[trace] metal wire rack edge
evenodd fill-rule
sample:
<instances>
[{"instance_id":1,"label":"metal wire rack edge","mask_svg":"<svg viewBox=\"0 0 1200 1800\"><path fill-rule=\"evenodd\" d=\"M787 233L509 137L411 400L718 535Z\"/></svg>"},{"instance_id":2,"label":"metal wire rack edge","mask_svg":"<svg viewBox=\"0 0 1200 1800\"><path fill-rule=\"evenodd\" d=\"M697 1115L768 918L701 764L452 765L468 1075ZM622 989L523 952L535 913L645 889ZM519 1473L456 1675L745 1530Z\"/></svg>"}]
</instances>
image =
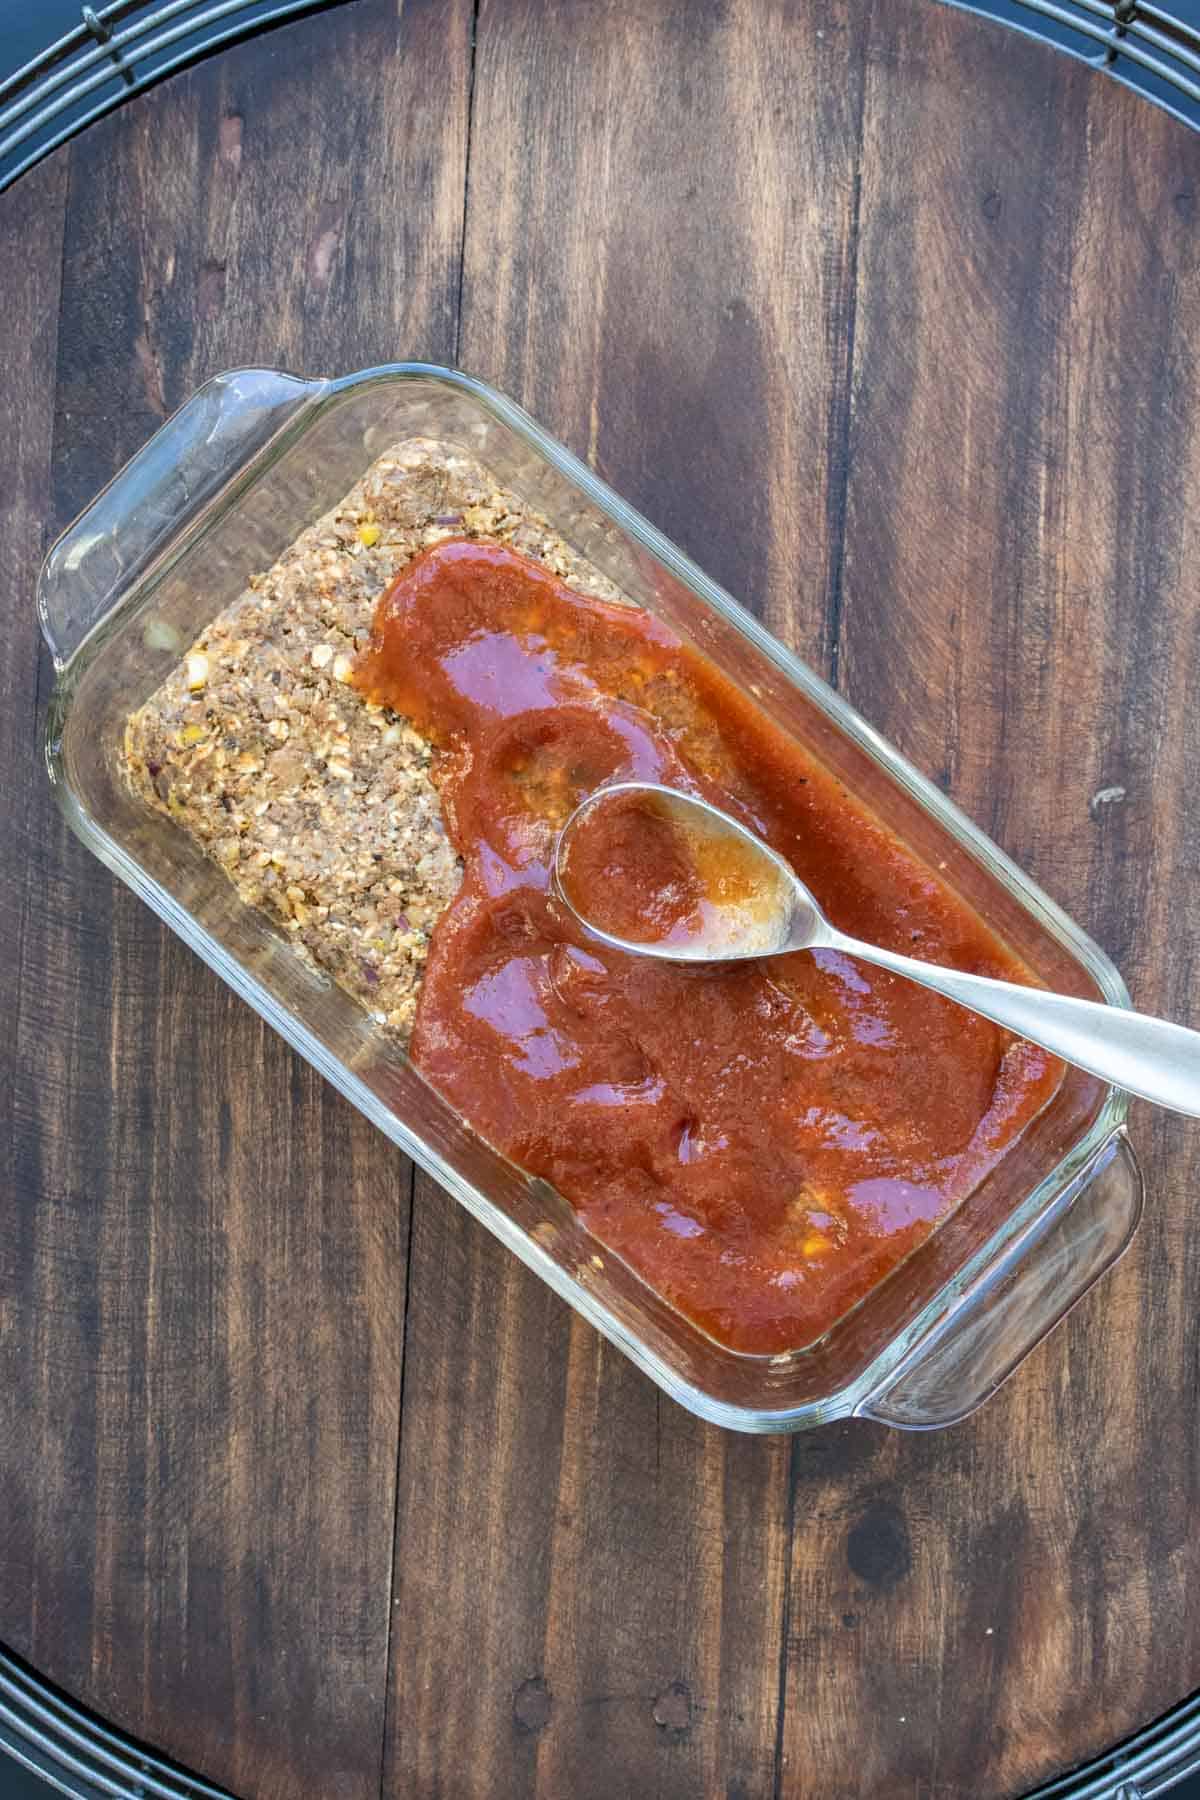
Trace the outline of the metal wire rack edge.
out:
<instances>
[{"instance_id":1,"label":"metal wire rack edge","mask_svg":"<svg viewBox=\"0 0 1200 1800\"><path fill-rule=\"evenodd\" d=\"M146 4L144 0L113 0L107 7L81 7L81 22L0 83L0 193L54 149L124 101L202 57L241 38L309 13L324 10L340 0L281 0L264 5L261 0L215 0L211 5L185 0Z\"/></svg>"}]
</instances>

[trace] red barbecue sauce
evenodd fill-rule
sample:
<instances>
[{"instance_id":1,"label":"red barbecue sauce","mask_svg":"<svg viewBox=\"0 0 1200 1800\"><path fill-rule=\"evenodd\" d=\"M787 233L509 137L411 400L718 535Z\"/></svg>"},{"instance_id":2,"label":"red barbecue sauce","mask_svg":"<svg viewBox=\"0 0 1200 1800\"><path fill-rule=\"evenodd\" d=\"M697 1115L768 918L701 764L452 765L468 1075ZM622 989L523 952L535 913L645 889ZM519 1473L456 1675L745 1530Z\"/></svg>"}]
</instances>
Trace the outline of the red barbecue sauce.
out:
<instances>
[{"instance_id":1,"label":"red barbecue sauce","mask_svg":"<svg viewBox=\"0 0 1200 1800\"><path fill-rule=\"evenodd\" d=\"M450 835L465 864L463 887L434 930L411 1046L415 1064L488 1142L563 1193L592 1233L710 1336L736 1351L773 1354L810 1345L904 1258L990 1169L1054 1091L1063 1073L1059 1061L919 987L830 951L690 968L602 948L549 891L555 834L577 802L606 780L649 780L685 789L731 811L793 865L836 925L854 935L967 970L1030 982L1031 974L907 848L707 660L642 611L576 594L539 564L501 545L449 539L414 559L384 593L354 679L363 693L405 715L438 747L434 773ZM622 851L633 895L659 891L628 843Z\"/></svg>"}]
</instances>

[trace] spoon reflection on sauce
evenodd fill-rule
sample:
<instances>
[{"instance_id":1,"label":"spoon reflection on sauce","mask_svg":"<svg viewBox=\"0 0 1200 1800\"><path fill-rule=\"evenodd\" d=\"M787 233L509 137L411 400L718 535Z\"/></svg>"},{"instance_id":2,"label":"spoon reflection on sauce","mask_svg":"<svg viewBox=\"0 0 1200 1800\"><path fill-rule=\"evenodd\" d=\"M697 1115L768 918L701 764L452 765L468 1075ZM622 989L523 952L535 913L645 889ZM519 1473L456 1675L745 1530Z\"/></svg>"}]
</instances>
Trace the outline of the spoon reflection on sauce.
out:
<instances>
[{"instance_id":1,"label":"spoon reflection on sauce","mask_svg":"<svg viewBox=\"0 0 1200 1800\"><path fill-rule=\"evenodd\" d=\"M679 962L711 963L820 949L833 949L886 969L935 991L1117 1087L1184 1114L1200 1117L1200 1032L1117 1007L945 968L849 937L830 924L812 894L784 859L731 816L707 802L653 783L624 782L599 788L579 805L562 828L555 848L554 881L560 897L590 933L617 950Z\"/></svg>"}]
</instances>

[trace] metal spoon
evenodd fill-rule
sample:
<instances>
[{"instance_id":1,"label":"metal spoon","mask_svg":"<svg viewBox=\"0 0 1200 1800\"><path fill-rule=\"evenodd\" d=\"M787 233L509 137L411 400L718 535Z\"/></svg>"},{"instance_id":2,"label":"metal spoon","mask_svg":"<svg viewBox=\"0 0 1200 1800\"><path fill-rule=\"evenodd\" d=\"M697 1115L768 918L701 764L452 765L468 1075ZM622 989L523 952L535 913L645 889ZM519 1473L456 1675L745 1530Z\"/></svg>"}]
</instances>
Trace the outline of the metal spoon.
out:
<instances>
[{"instance_id":1,"label":"metal spoon","mask_svg":"<svg viewBox=\"0 0 1200 1800\"><path fill-rule=\"evenodd\" d=\"M1113 1085L1181 1113L1200 1117L1200 1032L1125 1009L941 967L849 937L830 925L807 887L779 855L727 813L703 801L656 784L627 781L599 789L579 805L562 828L555 848L554 879L558 894L593 937L626 953L688 963L738 960L815 949L834 949L912 980L943 995ZM711 896L684 934L641 941L608 933L591 915L571 879L572 856L581 826L619 795L643 795L654 814L673 823L702 858L717 855L750 878L731 883L739 897L729 904Z\"/></svg>"}]
</instances>

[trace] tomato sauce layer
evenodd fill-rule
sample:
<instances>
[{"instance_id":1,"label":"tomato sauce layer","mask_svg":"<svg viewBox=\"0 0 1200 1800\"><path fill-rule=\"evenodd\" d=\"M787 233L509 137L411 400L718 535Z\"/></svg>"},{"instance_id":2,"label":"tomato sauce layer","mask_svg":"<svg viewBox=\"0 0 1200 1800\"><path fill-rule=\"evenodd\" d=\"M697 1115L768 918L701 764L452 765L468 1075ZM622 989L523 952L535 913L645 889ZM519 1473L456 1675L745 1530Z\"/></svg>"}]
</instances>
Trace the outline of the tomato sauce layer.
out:
<instances>
[{"instance_id":1,"label":"tomato sauce layer","mask_svg":"<svg viewBox=\"0 0 1200 1800\"><path fill-rule=\"evenodd\" d=\"M365 695L402 713L438 747L434 775L465 880L434 932L411 1045L415 1064L487 1141L563 1193L590 1230L699 1327L738 1352L777 1353L811 1344L908 1254L992 1167L1055 1090L1063 1068L1053 1057L915 985L827 950L721 965L684 966L628 955L594 941L550 890L556 832L582 798L609 780L651 780L695 794L731 812L790 862L836 925L850 933L958 969L1030 982L1027 970L933 872L705 658L644 612L574 593L541 565L495 543L449 539L414 559L384 593L354 679Z\"/></svg>"}]
</instances>

